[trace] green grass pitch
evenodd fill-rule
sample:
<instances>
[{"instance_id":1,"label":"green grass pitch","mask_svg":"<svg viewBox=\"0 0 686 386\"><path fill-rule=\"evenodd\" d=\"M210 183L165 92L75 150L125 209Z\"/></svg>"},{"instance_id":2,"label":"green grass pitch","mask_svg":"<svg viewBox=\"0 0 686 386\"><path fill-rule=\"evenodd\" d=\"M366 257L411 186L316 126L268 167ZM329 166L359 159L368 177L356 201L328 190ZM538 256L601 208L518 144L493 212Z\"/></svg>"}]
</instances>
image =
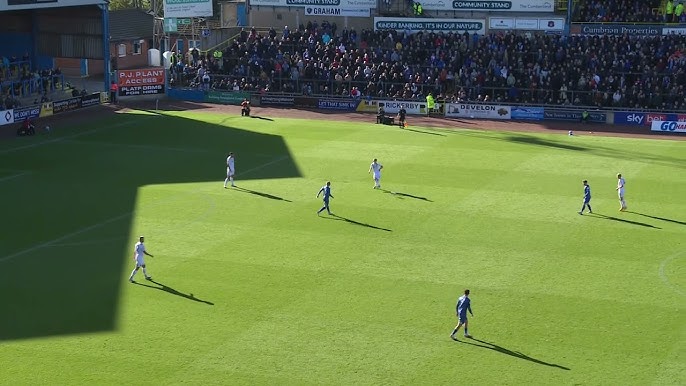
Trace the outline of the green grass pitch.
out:
<instances>
[{"instance_id":1,"label":"green grass pitch","mask_svg":"<svg viewBox=\"0 0 686 386\"><path fill-rule=\"evenodd\" d=\"M245 118L192 111L116 114L75 128L54 127L54 134L0 142L0 191L2 195L2 233L0 247L0 385L328 384L511 385L527 384L686 385L686 142L676 141L484 131L412 129L345 122ZM473 340L450 341L456 300L465 287L470 289L474 316L469 319ZM155 282L128 283L134 242L140 233L146 236L148 270ZM235 151L238 189L222 189L227 151ZM322 202L314 197L326 180L332 181L332 216L315 214ZM594 215L579 216L583 178L590 180ZM620 213L615 191L617 171L626 176L628 212ZM375 190L367 170L374 156L384 165L382 190Z\"/></svg>"}]
</instances>

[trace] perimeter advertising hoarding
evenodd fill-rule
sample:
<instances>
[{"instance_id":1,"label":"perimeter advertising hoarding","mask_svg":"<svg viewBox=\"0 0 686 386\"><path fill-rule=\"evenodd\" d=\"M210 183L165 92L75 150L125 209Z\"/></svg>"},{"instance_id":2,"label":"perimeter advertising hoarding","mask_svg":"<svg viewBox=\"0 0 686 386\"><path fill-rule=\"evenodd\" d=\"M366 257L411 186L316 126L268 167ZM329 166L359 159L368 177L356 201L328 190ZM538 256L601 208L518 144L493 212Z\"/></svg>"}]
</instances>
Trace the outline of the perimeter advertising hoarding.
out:
<instances>
[{"instance_id":1,"label":"perimeter advertising hoarding","mask_svg":"<svg viewBox=\"0 0 686 386\"><path fill-rule=\"evenodd\" d=\"M473 1L465 0L425 0L420 2L425 10L454 11L470 11L493 12L534 12L551 13L555 11L554 0L477 0Z\"/></svg>"},{"instance_id":2,"label":"perimeter advertising hoarding","mask_svg":"<svg viewBox=\"0 0 686 386\"><path fill-rule=\"evenodd\" d=\"M537 120L535 121L543 120L544 116L544 108L540 107L511 107L511 119L516 120Z\"/></svg>"},{"instance_id":3,"label":"perimeter advertising hoarding","mask_svg":"<svg viewBox=\"0 0 686 386\"><path fill-rule=\"evenodd\" d=\"M544 108L544 119L548 120L571 121L580 122L582 117L582 111L578 110L550 109ZM606 123L607 118L606 113L594 112L589 112L589 121L596 123Z\"/></svg>"},{"instance_id":4,"label":"perimeter advertising hoarding","mask_svg":"<svg viewBox=\"0 0 686 386\"><path fill-rule=\"evenodd\" d=\"M41 112L41 105L34 105L36 106L31 106L14 109L14 122L20 122L29 119L34 119L39 117Z\"/></svg>"},{"instance_id":5,"label":"perimeter advertising hoarding","mask_svg":"<svg viewBox=\"0 0 686 386\"><path fill-rule=\"evenodd\" d=\"M81 108L81 97L75 97L64 100L57 101L53 102L53 114L57 114L70 111L76 110Z\"/></svg>"},{"instance_id":6,"label":"perimeter advertising hoarding","mask_svg":"<svg viewBox=\"0 0 686 386\"><path fill-rule=\"evenodd\" d=\"M511 119L511 107L507 106L503 106L486 104L448 103L445 113L445 117L458 118L471 118L486 119L507 120Z\"/></svg>"},{"instance_id":7,"label":"perimeter advertising hoarding","mask_svg":"<svg viewBox=\"0 0 686 386\"><path fill-rule=\"evenodd\" d=\"M351 111L355 111L360 101L351 99L318 99L318 109L328 110Z\"/></svg>"},{"instance_id":8,"label":"perimeter advertising hoarding","mask_svg":"<svg viewBox=\"0 0 686 386\"><path fill-rule=\"evenodd\" d=\"M663 132L682 133L686 133L686 122L670 121L653 121L651 125L651 131L656 132Z\"/></svg>"}]
</instances>

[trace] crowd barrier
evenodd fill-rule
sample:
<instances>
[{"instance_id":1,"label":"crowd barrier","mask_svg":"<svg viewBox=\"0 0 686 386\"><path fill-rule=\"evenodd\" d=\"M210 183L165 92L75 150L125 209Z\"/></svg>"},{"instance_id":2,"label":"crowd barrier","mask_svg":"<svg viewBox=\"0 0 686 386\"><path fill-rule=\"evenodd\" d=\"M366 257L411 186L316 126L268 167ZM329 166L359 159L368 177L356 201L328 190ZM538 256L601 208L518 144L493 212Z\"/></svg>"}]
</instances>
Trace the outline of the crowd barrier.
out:
<instances>
[{"instance_id":1,"label":"crowd barrier","mask_svg":"<svg viewBox=\"0 0 686 386\"><path fill-rule=\"evenodd\" d=\"M527 121L558 121L581 122L585 109L560 106L515 106L491 103L449 103L437 101L433 110L429 113L426 101L403 101L383 99L340 97L319 97L296 95L250 93L243 91L224 91L174 88L168 91L167 96L174 99L197 102L239 105L246 98L255 106L266 106L315 109L328 111L377 113L379 107L383 107L386 114L395 114L403 107L408 116L421 115L443 116L447 118ZM589 109L586 121L597 124L646 126L646 131L667 132L686 132L686 114L597 110Z\"/></svg>"},{"instance_id":2,"label":"crowd barrier","mask_svg":"<svg viewBox=\"0 0 686 386\"><path fill-rule=\"evenodd\" d=\"M94 93L81 96L68 98L61 100L55 101L29 106L0 111L0 126L9 124L18 123L29 119L33 120L39 118L46 117L93 106L101 104L101 93Z\"/></svg>"}]
</instances>

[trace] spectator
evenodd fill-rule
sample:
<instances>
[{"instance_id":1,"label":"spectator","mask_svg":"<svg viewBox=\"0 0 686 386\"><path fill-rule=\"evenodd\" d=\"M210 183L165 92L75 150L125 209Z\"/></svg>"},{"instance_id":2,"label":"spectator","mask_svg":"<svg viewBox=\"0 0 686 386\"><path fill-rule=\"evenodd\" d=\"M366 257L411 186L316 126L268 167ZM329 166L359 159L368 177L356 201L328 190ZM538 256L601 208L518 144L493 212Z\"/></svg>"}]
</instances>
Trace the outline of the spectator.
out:
<instances>
[{"instance_id":1,"label":"spectator","mask_svg":"<svg viewBox=\"0 0 686 386\"><path fill-rule=\"evenodd\" d=\"M664 21L668 23L674 22L674 4L673 0L668 0L665 5L665 19Z\"/></svg>"}]
</instances>

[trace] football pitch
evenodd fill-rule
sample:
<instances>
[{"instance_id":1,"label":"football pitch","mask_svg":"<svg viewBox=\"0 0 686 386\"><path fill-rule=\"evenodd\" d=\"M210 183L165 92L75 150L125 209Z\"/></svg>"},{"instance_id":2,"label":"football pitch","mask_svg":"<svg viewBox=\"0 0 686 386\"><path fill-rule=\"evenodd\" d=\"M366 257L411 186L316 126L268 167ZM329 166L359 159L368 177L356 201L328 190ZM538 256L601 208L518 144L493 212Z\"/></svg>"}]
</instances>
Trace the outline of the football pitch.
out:
<instances>
[{"instance_id":1,"label":"football pitch","mask_svg":"<svg viewBox=\"0 0 686 386\"><path fill-rule=\"evenodd\" d=\"M197 111L119 113L31 138L0 142L0 191L2 195L2 233L0 247L0 385L332 384L479 385L569 384L638 385L686 385L686 141L680 141L465 130L409 129L351 122L299 120L275 117L259 119ZM470 338L448 339L455 324L455 301L467 287L471 292ZM139 235L146 236L149 282L138 272L135 285L126 281L133 267L133 247ZM227 152L236 153L237 188L223 189ZM332 182L331 214L316 215L322 203L315 195L327 180ZM627 212L618 212L615 175L620 171L626 179ZM594 214L579 215L585 178L591 187ZM375 190L368 170L373 157L383 164L381 190Z\"/></svg>"}]
</instances>

